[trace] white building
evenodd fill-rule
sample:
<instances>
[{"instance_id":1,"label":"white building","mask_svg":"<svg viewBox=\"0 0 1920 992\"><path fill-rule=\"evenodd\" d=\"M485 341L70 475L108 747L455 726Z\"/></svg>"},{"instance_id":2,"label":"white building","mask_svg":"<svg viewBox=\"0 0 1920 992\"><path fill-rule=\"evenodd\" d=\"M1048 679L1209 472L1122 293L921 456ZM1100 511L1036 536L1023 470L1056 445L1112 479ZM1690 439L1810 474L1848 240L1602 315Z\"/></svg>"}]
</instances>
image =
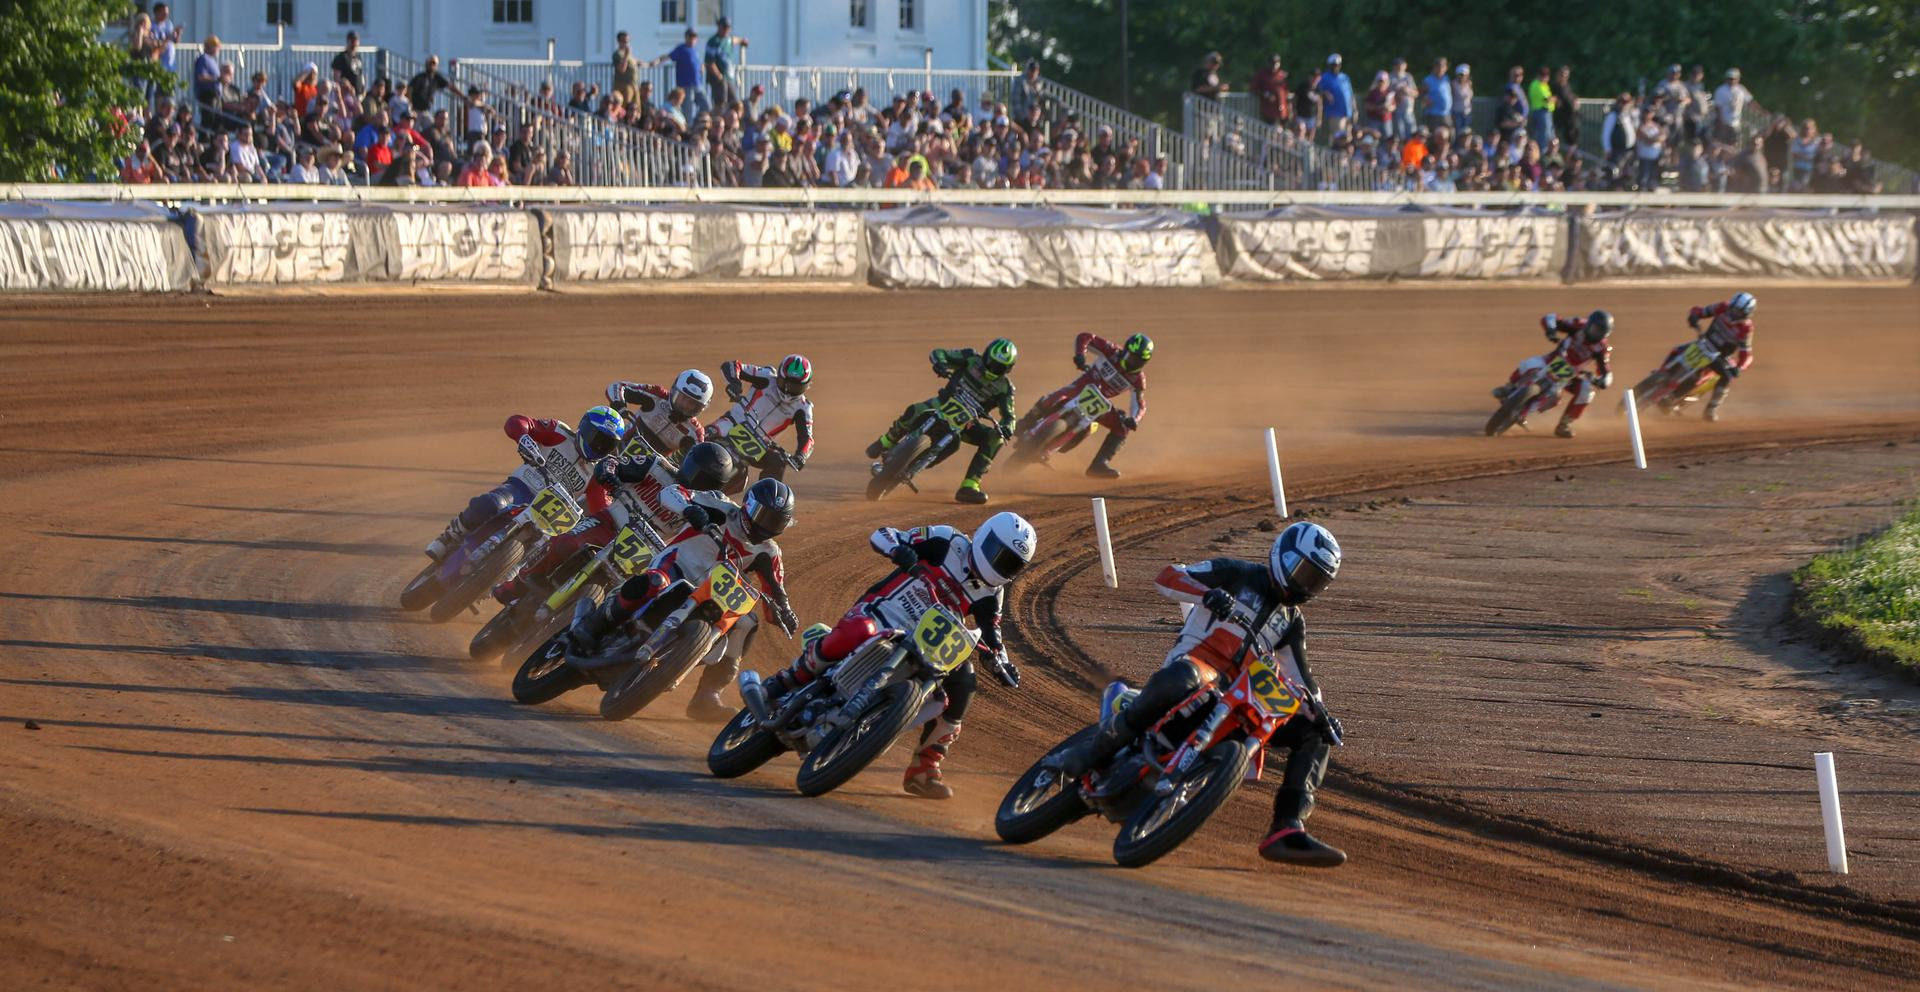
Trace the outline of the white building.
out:
<instances>
[{"instance_id":1,"label":"white building","mask_svg":"<svg viewBox=\"0 0 1920 992\"><path fill-rule=\"evenodd\" d=\"M985 69L988 0L177 0L172 12L189 42L212 32L228 44L273 44L282 24L289 44L338 45L348 30L358 30L363 43L419 58L433 52L449 58L541 58L580 59L595 63L610 58L616 31L628 30L634 51L644 57L661 54L679 44L688 26L700 32L702 46L719 16L731 17L735 34L748 40L747 63L826 66L923 67L929 52L935 69Z\"/></svg>"}]
</instances>

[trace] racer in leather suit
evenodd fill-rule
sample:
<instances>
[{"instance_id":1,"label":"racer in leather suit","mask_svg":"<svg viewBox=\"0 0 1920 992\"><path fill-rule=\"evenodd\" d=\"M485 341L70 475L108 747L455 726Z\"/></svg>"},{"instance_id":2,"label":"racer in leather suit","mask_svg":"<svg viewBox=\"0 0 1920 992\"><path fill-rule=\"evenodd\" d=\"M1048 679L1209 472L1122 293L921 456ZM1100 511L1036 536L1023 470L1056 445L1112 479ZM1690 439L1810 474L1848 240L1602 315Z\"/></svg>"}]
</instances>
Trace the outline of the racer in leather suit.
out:
<instances>
[{"instance_id":1,"label":"racer in leather suit","mask_svg":"<svg viewBox=\"0 0 1920 992\"><path fill-rule=\"evenodd\" d=\"M1006 585L1028 564L1038 544L1032 526L1016 514L1003 512L989 519L971 536L945 524L901 530L883 526L869 537L871 549L894 563L894 571L867 589L830 632L809 642L792 664L767 681L769 698L778 698L807 683L878 635L882 630L869 607L917 582L943 606L975 621L979 654L1002 685L1015 688L1019 683L1018 669L1006 654L999 627ZM941 684L946 703L938 716L923 724L918 748L904 775L903 790L921 798L946 799L954 793L943 777L941 765L957 737L978 681L972 658L948 674Z\"/></svg>"},{"instance_id":2,"label":"racer in leather suit","mask_svg":"<svg viewBox=\"0 0 1920 992\"><path fill-rule=\"evenodd\" d=\"M1758 302L1750 293L1740 292L1726 301L1690 308L1688 322L1718 357L1711 367L1719 374L1703 417L1710 422L1718 420L1720 408L1731 387L1731 382L1751 366L1753 359L1752 337L1755 329L1751 316ZM1687 346L1683 343L1669 353L1668 360ZM1683 396L1691 391L1692 385L1688 384L1676 393ZM1709 321L1707 329L1700 332L1700 322Z\"/></svg>"},{"instance_id":3,"label":"racer in leather suit","mask_svg":"<svg viewBox=\"0 0 1920 992\"><path fill-rule=\"evenodd\" d=\"M894 423L866 449L867 457L880 460L917 422L951 398L963 397L974 405L982 414L959 432L959 441L977 448L954 498L959 503L984 504L989 500L980 483L1005 440L1013 435L1015 389L1009 375L1017 359L1017 350L1011 341L1000 337L991 342L983 354L969 349L934 349L929 357L934 372L948 381L934 398L908 406ZM998 425L988 415L999 412Z\"/></svg>"},{"instance_id":4,"label":"racer in leather suit","mask_svg":"<svg viewBox=\"0 0 1920 992\"><path fill-rule=\"evenodd\" d=\"M508 508L528 503L536 492L550 482L565 487L571 496L578 497L587 489L595 463L616 450L627 429L624 421L612 410L600 405L585 412L578 430L558 419L537 419L516 413L504 423L504 433L517 444L525 437L539 447L541 469L525 464L515 469L500 485L470 500L467 506L449 522L443 533L428 545L424 552L438 562L471 528L478 527Z\"/></svg>"},{"instance_id":5,"label":"racer in leather suit","mask_svg":"<svg viewBox=\"0 0 1920 992\"><path fill-rule=\"evenodd\" d=\"M1587 318L1561 318L1549 312L1541 320L1544 336L1556 346L1546 354L1528 358L1513 371L1508 382L1494 389L1493 396L1504 400L1514 388L1541 368L1551 366L1557 361L1572 370L1571 379L1549 379L1549 387L1522 416L1519 423L1523 425L1528 414L1550 410L1558 401L1564 387L1573 386L1574 395L1555 429L1556 436L1570 438L1574 436L1573 424L1590 405L1595 390L1611 387L1613 374L1610 368L1612 317L1606 310L1596 310ZM1591 373L1583 368L1590 361L1595 366Z\"/></svg>"},{"instance_id":6,"label":"racer in leather suit","mask_svg":"<svg viewBox=\"0 0 1920 992\"><path fill-rule=\"evenodd\" d=\"M748 468L759 469L760 477L784 480L788 467L802 471L813 453L815 431L813 404L807 394L813 375L810 361L800 354L783 357L778 367L755 366L736 361L724 362L720 368L732 405L707 430L706 439L726 443L736 457L735 474L724 489L732 495L745 489ZM727 439L730 430L741 424L756 424L770 441L791 426L795 433L795 447L790 454L773 443L759 460L749 461L739 456L739 448Z\"/></svg>"},{"instance_id":7,"label":"racer in leather suit","mask_svg":"<svg viewBox=\"0 0 1920 992\"><path fill-rule=\"evenodd\" d=\"M1066 386L1044 397L1016 424L1016 434L1023 434L1091 387L1111 402L1123 393L1131 394L1129 408L1124 412L1117 407L1100 416L1095 423L1109 431L1085 475L1096 478L1118 478L1120 474L1110 463L1144 415L1144 366L1152 358L1154 343L1145 334L1133 334L1120 346L1094 333L1083 332L1076 337L1073 361L1082 374ZM1058 449L1062 453L1075 449L1091 431L1080 434ZM1095 354L1091 362L1087 356L1090 349Z\"/></svg>"},{"instance_id":8,"label":"racer in leather suit","mask_svg":"<svg viewBox=\"0 0 1920 992\"><path fill-rule=\"evenodd\" d=\"M713 395L713 383L705 373L695 369L688 369L679 374L669 387L621 380L607 386L608 406L617 411L633 406L633 425L654 451L676 461L705 436L698 417L708 407Z\"/></svg>"}]
</instances>

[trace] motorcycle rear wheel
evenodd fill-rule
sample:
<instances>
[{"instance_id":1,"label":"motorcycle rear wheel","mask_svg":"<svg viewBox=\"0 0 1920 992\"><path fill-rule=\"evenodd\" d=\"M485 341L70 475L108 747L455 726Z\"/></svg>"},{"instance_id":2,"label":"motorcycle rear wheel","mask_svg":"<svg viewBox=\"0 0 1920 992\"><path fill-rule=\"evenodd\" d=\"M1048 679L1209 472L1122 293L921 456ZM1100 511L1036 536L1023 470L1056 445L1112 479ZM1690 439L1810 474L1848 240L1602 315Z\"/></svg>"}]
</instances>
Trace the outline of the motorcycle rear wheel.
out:
<instances>
[{"instance_id":1,"label":"motorcycle rear wheel","mask_svg":"<svg viewBox=\"0 0 1920 992\"><path fill-rule=\"evenodd\" d=\"M710 747L707 758L708 767L715 777L726 779L736 778L752 772L787 750L777 737L766 730L752 727L753 716L750 710L743 708L721 730Z\"/></svg>"},{"instance_id":2,"label":"motorcycle rear wheel","mask_svg":"<svg viewBox=\"0 0 1920 992\"><path fill-rule=\"evenodd\" d=\"M518 567L532 540L525 532L508 537L465 579L442 596L429 610L429 619L436 623L444 623L461 613L489 592L491 588Z\"/></svg>"},{"instance_id":3,"label":"motorcycle rear wheel","mask_svg":"<svg viewBox=\"0 0 1920 992\"><path fill-rule=\"evenodd\" d=\"M843 785L887 751L912 719L919 704L919 694L911 683L902 682L890 686L875 698L845 726L825 739L807 754L796 777L796 787L804 796L819 796Z\"/></svg>"},{"instance_id":4,"label":"motorcycle rear wheel","mask_svg":"<svg viewBox=\"0 0 1920 992\"><path fill-rule=\"evenodd\" d=\"M529 633L525 633L503 655L504 662L542 645L556 635L563 632L571 625L575 604L585 601L597 602L599 597L605 590L605 586L597 580L589 580L577 590L575 596L559 606L543 625Z\"/></svg>"},{"instance_id":5,"label":"motorcycle rear wheel","mask_svg":"<svg viewBox=\"0 0 1920 992\"><path fill-rule=\"evenodd\" d=\"M549 701L585 684L588 680L588 675L566 662L564 631L539 645L527 656L513 678L511 692L516 702L526 705L536 705Z\"/></svg>"},{"instance_id":6,"label":"motorcycle rear wheel","mask_svg":"<svg viewBox=\"0 0 1920 992\"><path fill-rule=\"evenodd\" d=\"M1035 762L1010 788L999 807L995 819L996 832L1006 843L1023 844L1039 840L1087 815L1090 810L1073 784L1062 780L1059 771L1041 767L1047 758L1081 744L1098 731L1097 725L1087 727L1061 742ZM1043 775L1050 777L1047 785L1036 784Z\"/></svg>"},{"instance_id":7,"label":"motorcycle rear wheel","mask_svg":"<svg viewBox=\"0 0 1920 992\"><path fill-rule=\"evenodd\" d=\"M1636 403L1640 408L1649 408L1663 400L1663 394L1655 391L1664 383L1666 377L1661 370L1657 370L1644 378L1631 389ZM1619 403L1618 409L1624 412L1625 400L1624 395Z\"/></svg>"},{"instance_id":8,"label":"motorcycle rear wheel","mask_svg":"<svg viewBox=\"0 0 1920 992\"><path fill-rule=\"evenodd\" d=\"M1040 433L1027 439L1014 450L1013 465L1030 465L1038 462L1049 453L1051 446L1071 429L1064 417L1056 417L1041 429Z\"/></svg>"},{"instance_id":9,"label":"motorcycle rear wheel","mask_svg":"<svg viewBox=\"0 0 1920 992\"><path fill-rule=\"evenodd\" d=\"M1145 866L1179 847L1227 801L1241 783L1254 746L1252 742L1238 739L1222 742L1206 753L1170 796L1152 796L1127 818L1114 842L1113 857L1118 865L1131 868Z\"/></svg>"},{"instance_id":10,"label":"motorcycle rear wheel","mask_svg":"<svg viewBox=\"0 0 1920 992\"><path fill-rule=\"evenodd\" d=\"M600 703L600 716L609 721L625 720L636 714L675 685L694 665L710 646L709 627L703 620L688 619L674 639L651 663L642 661L620 676L606 692Z\"/></svg>"},{"instance_id":11,"label":"motorcycle rear wheel","mask_svg":"<svg viewBox=\"0 0 1920 992\"><path fill-rule=\"evenodd\" d=\"M866 494L871 501L881 499L909 480L906 474L908 468L928 451L933 442L924 431L893 447L883 461L882 471L869 482Z\"/></svg>"}]
</instances>

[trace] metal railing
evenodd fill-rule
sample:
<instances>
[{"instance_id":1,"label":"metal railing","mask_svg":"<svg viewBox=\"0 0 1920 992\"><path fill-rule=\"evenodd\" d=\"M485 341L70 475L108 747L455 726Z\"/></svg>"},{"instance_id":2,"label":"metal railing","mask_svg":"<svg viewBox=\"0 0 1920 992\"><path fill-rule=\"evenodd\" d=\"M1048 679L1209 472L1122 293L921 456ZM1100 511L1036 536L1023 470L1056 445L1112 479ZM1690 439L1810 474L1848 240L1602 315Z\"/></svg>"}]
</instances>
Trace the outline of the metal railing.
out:
<instances>
[{"instance_id":1,"label":"metal railing","mask_svg":"<svg viewBox=\"0 0 1920 992\"><path fill-rule=\"evenodd\" d=\"M1351 155L1316 145L1281 128L1234 109L1231 105L1189 92L1183 100L1183 130L1197 145L1198 162L1189 162L1188 183L1191 188L1326 190L1372 191L1396 187L1398 176L1373 164L1354 160Z\"/></svg>"},{"instance_id":2,"label":"metal railing","mask_svg":"<svg viewBox=\"0 0 1920 992\"><path fill-rule=\"evenodd\" d=\"M307 63L315 64L320 82L331 79L330 65L334 56L344 50L342 46L322 45L293 45L278 43L273 45L255 44L221 45L219 59L234 66L235 83L243 92L249 87L252 74L257 71L266 72L268 91L277 100L291 100L293 83ZM200 48L186 44L184 40L176 48L174 73L179 82L176 92L192 93L194 64ZM363 82L369 85L383 73L379 69L383 49L363 45L358 50L363 70ZM403 86L405 78L395 81Z\"/></svg>"}]
</instances>

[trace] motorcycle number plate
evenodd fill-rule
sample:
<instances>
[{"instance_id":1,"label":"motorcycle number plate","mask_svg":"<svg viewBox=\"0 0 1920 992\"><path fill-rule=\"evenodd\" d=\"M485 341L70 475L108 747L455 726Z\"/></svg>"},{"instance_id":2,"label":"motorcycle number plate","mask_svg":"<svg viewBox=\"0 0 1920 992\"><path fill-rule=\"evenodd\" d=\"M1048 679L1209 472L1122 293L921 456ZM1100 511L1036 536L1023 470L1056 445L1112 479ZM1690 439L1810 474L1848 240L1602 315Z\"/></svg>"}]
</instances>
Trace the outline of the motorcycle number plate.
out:
<instances>
[{"instance_id":1,"label":"motorcycle number plate","mask_svg":"<svg viewBox=\"0 0 1920 992\"><path fill-rule=\"evenodd\" d=\"M1084 417L1090 420L1096 420L1113 410L1113 406L1101 392L1093 386L1086 386L1076 397L1074 401Z\"/></svg>"},{"instance_id":2,"label":"motorcycle number plate","mask_svg":"<svg viewBox=\"0 0 1920 992\"><path fill-rule=\"evenodd\" d=\"M1564 382L1572 378L1576 370L1562 358L1557 356L1546 365L1547 370L1554 380Z\"/></svg>"},{"instance_id":3,"label":"motorcycle number plate","mask_svg":"<svg viewBox=\"0 0 1920 992\"><path fill-rule=\"evenodd\" d=\"M708 598L722 609L728 616L735 617L743 616L751 612L757 602L756 598L731 566L721 563L714 566L708 576Z\"/></svg>"},{"instance_id":4,"label":"motorcycle number plate","mask_svg":"<svg viewBox=\"0 0 1920 992\"><path fill-rule=\"evenodd\" d=\"M630 527L621 529L612 545L611 560L617 570L623 575L631 576L644 569L654 550Z\"/></svg>"},{"instance_id":5,"label":"motorcycle number plate","mask_svg":"<svg viewBox=\"0 0 1920 992\"><path fill-rule=\"evenodd\" d=\"M758 463L768 455L768 448L758 439L750 428L743 424L735 424L728 430L727 437L735 449L746 461Z\"/></svg>"},{"instance_id":6,"label":"motorcycle number plate","mask_svg":"<svg viewBox=\"0 0 1920 992\"><path fill-rule=\"evenodd\" d=\"M655 453L644 435L636 425L631 431L621 450L623 456L636 459L651 456Z\"/></svg>"},{"instance_id":7,"label":"motorcycle number plate","mask_svg":"<svg viewBox=\"0 0 1920 992\"><path fill-rule=\"evenodd\" d=\"M553 536L567 533L582 521L579 506L564 493L549 487L536 494L530 504L530 513L536 526L542 533Z\"/></svg>"},{"instance_id":8,"label":"motorcycle number plate","mask_svg":"<svg viewBox=\"0 0 1920 992\"><path fill-rule=\"evenodd\" d=\"M921 615L915 631L915 643L920 652L930 665L942 673L951 671L966 661L974 646L972 638L962 623L952 612L941 606L934 606Z\"/></svg>"},{"instance_id":9,"label":"motorcycle number plate","mask_svg":"<svg viewBox=\"0 0 1920 992\"><path fill-rule=\"evenodd\" d=\"M941 420L957 432L977 417L978 411L958 396L953 396L941 402L936 411Z\"/></svg>"},{"instance_id":10,"label":"motorcycle number plate","mask_svg":"<svg viewBox=\"0 0 1920 992\"><path fill-rule=\"evenodd\" d=\"M1279 717L1291 716L1301 708L1302 703L1265 659L1255 658L1247 665L1246 678L1248 694L1256 705L1270 716Z\"/></svg>"},{"instance_id":11,"label":"motorcycle number plate","mask_svg":"<svg viewBox=\"0 0 1920 992\"><path fill-rule=\"evenodd\" d=\"M1688 345L1680 357L1682 364L1691 371L1696 371L1710 364L1714 358L1696 342Z\"/></svg>"}]
</instances>

